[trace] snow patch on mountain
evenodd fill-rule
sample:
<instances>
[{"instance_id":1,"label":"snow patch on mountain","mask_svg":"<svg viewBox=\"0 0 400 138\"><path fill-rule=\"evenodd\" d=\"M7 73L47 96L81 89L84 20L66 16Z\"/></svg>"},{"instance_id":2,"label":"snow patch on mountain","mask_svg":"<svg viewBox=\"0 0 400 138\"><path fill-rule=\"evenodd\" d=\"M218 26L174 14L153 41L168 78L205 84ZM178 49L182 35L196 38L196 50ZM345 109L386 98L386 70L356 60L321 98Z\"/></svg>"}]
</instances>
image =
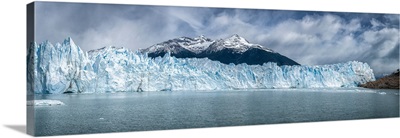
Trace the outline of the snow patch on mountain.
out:
<instances>
[{"instance_id":1,"label":"snow patch on mountain","mask_svg":"<svg viewBox=\"0 0 400 138\"><path fill-rule=\"evenodd\" d=\"M264 50L268 52L274 52L273 50L266 48L258 44L252 44L244 38L236 34L232 35L232 36L222 40L221 38L220 42L221 41L215 50L212 51L218 51L224 48L227 48L234 49L238 52L242 53L246 51L251 48L256 48Z\"/></svg>"}]
</instances>

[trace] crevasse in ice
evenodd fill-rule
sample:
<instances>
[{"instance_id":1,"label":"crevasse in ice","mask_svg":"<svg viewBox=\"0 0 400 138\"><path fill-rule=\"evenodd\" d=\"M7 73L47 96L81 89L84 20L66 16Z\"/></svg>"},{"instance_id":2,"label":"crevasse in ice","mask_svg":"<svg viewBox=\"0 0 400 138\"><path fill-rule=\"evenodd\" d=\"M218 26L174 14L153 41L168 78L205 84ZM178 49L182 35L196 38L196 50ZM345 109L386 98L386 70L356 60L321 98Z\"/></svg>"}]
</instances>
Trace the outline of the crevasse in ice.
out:
<instances>
[{"instance_id":1,"label":"crevasse in ice","mask_svg":"<svg viewBox=\"0 0 400 138\"><path fill-rule=\"evenodd\" d=\"M246 89L281 88L315 88L338 87L353 87L366 82L375 80L373 72L369 65L365 63L354 61L329 65L311 66L279 66L274 63L266 63L262 65L232 64L227 65L216 61L212 61L206 58L175 58L167 54L163 57L153 58L149 58L146 53L142 53L123 48L107 47L100 49L86 52L76 45L71 38L67 38L62 44L58 43L54 45L47 41L39 44L33 42L28 51L27 62L28 66L27 70L28 92L38 94L72 92L87 92L92 93L115 92L148 91L157 91L200 90L223 90Z\"/></svg>"}]
</instances>

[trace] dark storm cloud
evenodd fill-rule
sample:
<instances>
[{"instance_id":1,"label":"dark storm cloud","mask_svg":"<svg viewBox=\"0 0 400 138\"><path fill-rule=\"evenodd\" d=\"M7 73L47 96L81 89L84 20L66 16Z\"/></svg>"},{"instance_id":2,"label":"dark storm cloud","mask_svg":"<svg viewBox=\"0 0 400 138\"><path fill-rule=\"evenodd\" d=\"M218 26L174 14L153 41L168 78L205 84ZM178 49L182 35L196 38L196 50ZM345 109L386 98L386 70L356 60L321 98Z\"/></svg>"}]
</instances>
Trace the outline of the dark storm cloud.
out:
<instances>
[{"instance_id":1,"label":"dark storm cloud","mask_svg":"<svg viewBox=\"0 0 400 138\"><path fill-rule=\"evenodd\" d=\"M173 38L184 36L194 37L200 35L205 35L213 39L224 38L234 34L239 34L253 43L258 43L274 50L304 65L328 64L355 60L368 63L377 75L390 73L399 67L399 15L389 14L377 14L355 13L295 11L264 10L248 9L207 8L148 6L90 4L50 3L38 2L36 10L36 41L40 42L46 40L53 42L59 42L68 37L72 37L85 51L111 45L119 47L123 46L134 50L142 48Z\"/></svg>"}]
</instances>

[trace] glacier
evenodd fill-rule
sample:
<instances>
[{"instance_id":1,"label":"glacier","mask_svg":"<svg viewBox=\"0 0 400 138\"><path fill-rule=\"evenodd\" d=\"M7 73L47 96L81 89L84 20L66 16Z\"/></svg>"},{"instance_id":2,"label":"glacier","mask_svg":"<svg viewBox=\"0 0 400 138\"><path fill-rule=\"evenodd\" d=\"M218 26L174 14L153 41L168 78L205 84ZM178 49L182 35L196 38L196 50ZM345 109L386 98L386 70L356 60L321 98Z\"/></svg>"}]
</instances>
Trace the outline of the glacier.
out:
<instances>
[{"instance_id":1,"label":"glacier","mask_svg":"<svg viewBox=\"0 0 400 138\"><path fill-rule=\"evenodd\" d=\"M352 61L328 65L302 66L298 65L288 66L279 66L275 63L264 63L263 65L231 64L223 64L217 61L213 61L206 58L177 58L173 57L168 53L162 57L152 58L145 53L130 50L125 48L107 47L86 52L76 45L71 38L66 38L62 44L58 43L54 45L47 41L38 44L33 42L28 50L27 61L27 84L28 93L33 94L54 94L67 92L78 93L132 92L139 91L170 91L193 90L225 90L248 89L294 88L323 88L356 87L360 84L375 80L373 71L368 64L356 61Z\"/></svg>"}]
</instances>

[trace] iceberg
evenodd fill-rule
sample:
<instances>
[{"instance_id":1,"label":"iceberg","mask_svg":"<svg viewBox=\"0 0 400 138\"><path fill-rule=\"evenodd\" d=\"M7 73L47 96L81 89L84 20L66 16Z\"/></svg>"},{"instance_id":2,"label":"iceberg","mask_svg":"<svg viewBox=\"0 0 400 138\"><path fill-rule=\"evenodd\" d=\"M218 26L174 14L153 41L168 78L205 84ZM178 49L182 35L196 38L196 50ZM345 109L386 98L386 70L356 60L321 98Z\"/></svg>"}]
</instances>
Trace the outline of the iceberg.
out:
<instances>
[{"instance_id":1,"label":"iceberg","mask_svg":"<svg viewBox=\"0 0 400 138\"><path fill-rule=\"evenodd\" d=\"M27 106L47 106L62 105L66 105L62 102L57 100L29 100L31 101L27 101Z\"/></svg>"},{"instance_id":2,"label":"iceberg","mask_svg":"<svg viewBox=\"0 0 400 138\"><path fill-rule=\"evenodd\" d=\"M40 44L33 43L28 51L27 62L28 66L27 70L28 92L32 94L65 93L63 92L87 93L122 92L145 91L163 91L200 90L224 90L247 89L293 88L326 88L349 87L356 87L360 84L375 80L373 71L368 64L356 61L327 65L305 66L298 65L288 66L279 66L275 63L264 63L263 65L231 64L223 64L217 61L213 61L206 58L178 58L172 57L169 52L162 57L151 58L145 53L130 50L125 48L107 47L86 52L76 45L71 38L67 38L62 44L58 43L54 45L47 41Z\"/></svg>"}]
</instances>

